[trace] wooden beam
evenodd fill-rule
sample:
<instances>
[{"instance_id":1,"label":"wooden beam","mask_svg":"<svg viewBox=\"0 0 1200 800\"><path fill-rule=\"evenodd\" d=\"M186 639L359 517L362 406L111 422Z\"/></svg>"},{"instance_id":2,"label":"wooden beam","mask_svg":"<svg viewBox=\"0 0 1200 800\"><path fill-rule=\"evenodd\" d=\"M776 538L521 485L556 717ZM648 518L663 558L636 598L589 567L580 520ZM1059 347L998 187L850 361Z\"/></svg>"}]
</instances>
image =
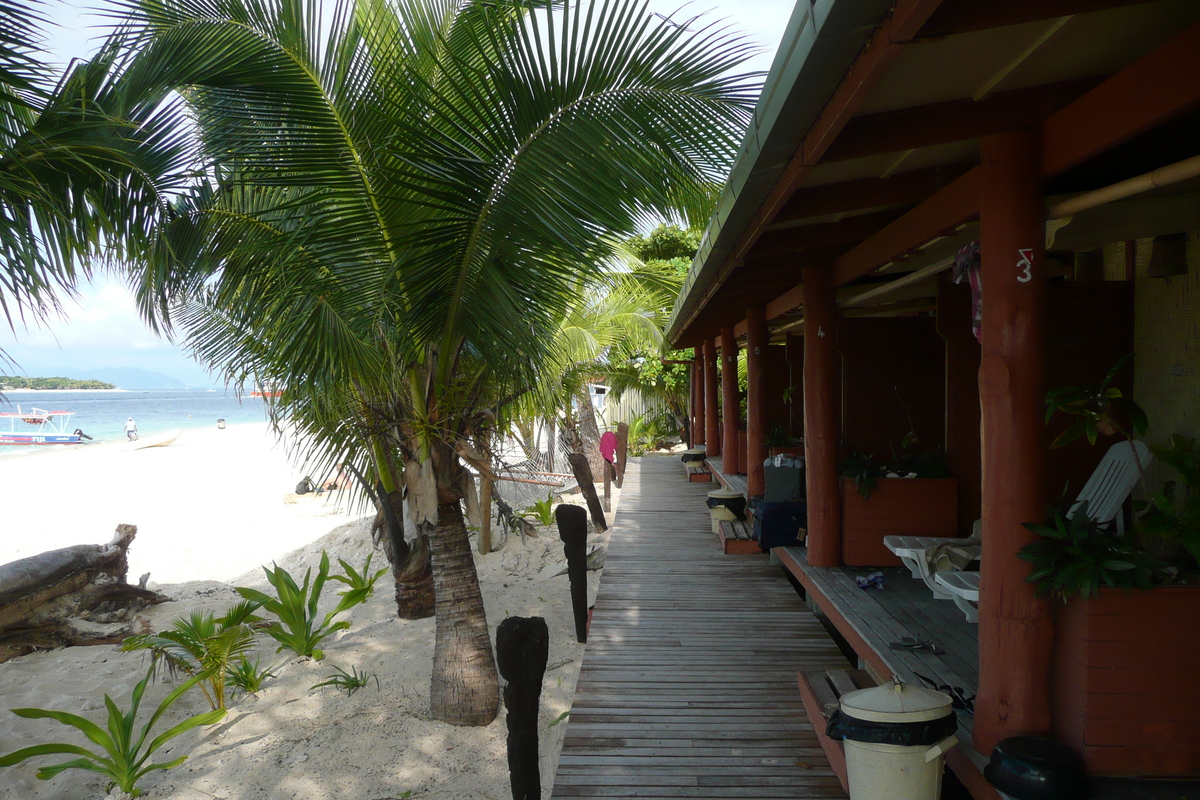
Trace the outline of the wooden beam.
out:
<instances>
[{"instance_id":1,"label":"wooden beam","mask_svg":"<svg viewBox=\"0 0 1200 800\"><path fill-rule=\"evenodd\" d=\"M902 258L907 252L951 231L978 214L980 195L980 169L975 167L923 203L873 234L835 261L832 279L834 286L840 286L889 262Z\"/></svg>"},{"instance_id":2,"label":"wooden beam","mask_svg":"<svg viewBox=\"0 0 1200 800\"><path fill-rule=\"evenodd\" d=\"M801 226L764 234L747 254L747 259L796 254L834 245L844 245L860 241L899 217L900 211L891 210L851 216L834 222Z\"/></svg>"},{"instance_id":3,"label":"wooden beam","mask_svg":"<svg viewBox=\"0 0 1200 800\"><path fill-rule=\"evenodd\" d=\"M947 269L953 264L954 258L949 257L907 274L887 283L875 287L846 299L839 301L838 306L844 308L851 308L861 306L876 298L886 295L906 286L916 283Z\"/></svg>"},{"instance_id":4,"label":"wooden beam","mask_svg":"<svg viewBox=\"0 0 1200 800\"><path fill-rule=\"evenodd\" d=\"M1110 8L1142 4L1154 0L1005 0L1001 2L980 2L976 0L953 0L942 4L930 17L917 36L922 39L947 37L951 35L1104 10Z\"/></svg>"},{"instance_id":5,"label":"wooden beam","mask_svg":"<svg viewBox=\"0 0 1200 800\"><path fill-rule=\"evenodd\" d=\"M962 99L860 116L851 119L822 158L823 163L846 160L971 139L1015 128L1036 126L1099 84L1099 78L1085 78L995 93L980 101Z\"/></svg>"},{"instance_id":6,"label":"wooden beam","mask_svg":"<svg viewBox=\"0 0 1200 800\"><path fill-rule=\"evenodd\" d=\"M1081 163L1195 106L1200 103L1200 22L1191 26L1047 119L1041 126L1041 173L1044 177L1054 175Z\"/></svg>"},{"instance_id":7,"label":"wooden beam","mask_svg":"<svg viewBox=\"0 0 1200 800\"><path fill-rule=\"evenodd\" d=\"M777 215L768 230L804 219L889 206L915 204L924 200L968 170L972 164L963 164L915 170L884 178L869 178L799 189Z\"/></svg>"},{"instance_id":8,"label":"wooden beam","mask_svg":"<svg viewBox=\"0 0 1200 800\"><path fill-rule=\"evenodd\" d=\"M738 243L730 255L730 262L738 260L750 249L763 229L775 216L805 176L820 160L846 124L855 114L891 63L896 59L940 4L942 0L897 0L891 15L879 25L809 131L797 152L763 203L746 226Z\"/></svg>"},{"instance_id":9,"label":"wooden beam","mask_svg":"<svg viewBox=\"0 0 1200 800\"><path fill-rule=\"evenodd\" d=\"M798 284L766 305L766 319L771 320L777 318L790 311L802 305L804 301L804 288L802 284Z\"/></svg>"}]
</instances>

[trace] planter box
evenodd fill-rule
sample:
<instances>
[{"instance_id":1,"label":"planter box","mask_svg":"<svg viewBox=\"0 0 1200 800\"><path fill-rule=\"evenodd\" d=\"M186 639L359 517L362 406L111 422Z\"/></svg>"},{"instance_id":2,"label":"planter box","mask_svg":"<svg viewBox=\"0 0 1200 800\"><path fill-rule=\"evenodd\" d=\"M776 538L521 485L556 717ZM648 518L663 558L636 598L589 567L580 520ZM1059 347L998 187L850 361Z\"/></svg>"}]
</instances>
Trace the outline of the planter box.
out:
<instances>
[{"instance_id":1,"label":"planter box","mask_svg":"<svg viewBox=\"0 0 1200 800\"><path fill-rule=\"evenodd\" d=\"M1098 774L1200 776L1200 642L1200 587L1183 587L1157 587L1147 592L1103 590L1098 597L1054 603L1057 631L1053 665L1053 711L1056 738L1083 753L1089 770Z\"/></svg>"},{"instance_id":2,"label":"planter box","mask_svg":"<svg viewBox=\"0 0 1200 800\"><path fill-rule=\"evenodd\" d=\"M957 479L930 479L882 478L866 501L861 497L850 480L842 480L842 561L849 566L903 566L901 560L884 547L882 539L889 535L944 537L957 536Z\"/></svg>"}]
</instances>

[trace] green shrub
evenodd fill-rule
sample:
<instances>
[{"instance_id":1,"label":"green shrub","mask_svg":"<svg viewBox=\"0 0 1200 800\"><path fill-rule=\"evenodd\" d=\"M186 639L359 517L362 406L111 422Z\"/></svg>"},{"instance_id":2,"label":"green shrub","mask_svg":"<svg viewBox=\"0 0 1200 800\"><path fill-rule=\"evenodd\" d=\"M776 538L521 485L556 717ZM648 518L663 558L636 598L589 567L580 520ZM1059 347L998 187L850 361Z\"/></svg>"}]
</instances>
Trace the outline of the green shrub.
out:
<instances>
[{"instance_id":1,"label":"green shrub","mask_svg":"<svg viewBox=\"0 0 1200 800\"><path fill-rule=\"evenodd\" d=\"M155 664L165 663L172 674L181 673L189 676L204 675L203 679L197 684L213 709L225 708L226 700L225 685L230 665L254 646L256 635L254 624L262 620L253 614L259 607L258 602L242 601L217 619L210 611L195 612L186 618L176 619L170 629L157 634L147 634L126 638L120 649L127 651L150 649Z\"/></svg>"},{"instance_id":2,"label":"green shrub","mask_svg":"<svg viewBox=\"0 0 1200 800\"><path fill-rule=\"evenodd\" d=\"M319 625L316 623L320 596L329 577L329 561L327 553L323 551L316 578L312 580L311 568L306 570L303 585L299 586L287 571L277 566L273 570L264 566L264 572L276 592L276 598L259 591L245 587L237 587L236 591L243 597L256 603L279 619L279 623L266 628L266 633L280 643L277 652L290 650L301 656L320 661L324 654L316 645L335 632L349 627L349 621L332 622L334 617L366 600L366 593L358 589L344 592L338 605L323 618Z\"/></svg>"},{"instance_id":3,"label":"green shrub","mask_svg":"<svg viewBox=\"0 0 1200 800\"><path fill-rule=\"evenodd\" d=\"M348 695L352 695L356 690L366 687L373 678L379 690L379 683L376 675L358 671L353 665L349 673L338 667L334 667L335 673L327 677L327 679L310 687L310 691L328 686L332 686L346 691Z\"/></svg>"},{"instance_id":4,"label":"green shrub","mask_svg":"<svg viewBox=\"0 0 1200 800\"><path fill-rule=\"evenodd\" d=\"M344 574L330 576L330 579L344 584L350 588L338 594L345 599L350 594L358 593L362 595L361 599L355 599L353 604L356 605L364 601L373 595L375 583L388 569L383 567L372 575L369 568L374 554L369 552L361 574L343 559L338 559L339 563L344 570Z\"/></svg>"},{"instance_id":5,"label":"green shrub","mask_svg":"<svg viewBox=\"0 0 1200 800\"><path fill-rule=\"evenodd\" d=\"M540 501L536 501L531 505L525 508L520 515L522 518L535 520L539 524L544 526L549 525L554 523L555 519L553 508L553 493L548 493L546 500Z\"/></svg>"},{"instance_id":6,"label":"green shrub","mask_svg":"<svg viewBox=\"0 0 1200 800\"><path fill-rule=\"evenodd\" d=\"M227 675L227 682L248 695L260 691L266 681L278 675L270 668L261 668L257 658L253 663L243 656L237 663L229 667Z\"/></svg>"},{"instance_id":7,"label":"green shrub","mask_svg":"<svg viewBox=\"0 0 1200 800\"><path fill-rule=\"evenodd\" d=\"M108 789L115 787L136 797L141 795L135 784L150 771L170 769L181 764L187 759L186 755L168 762L146 764L150 756L168 741L194 728L215 723L225 716L225 709L218 709L193 716L162 733L146 744L146 740L152 728L176 700L206 677L203 673L197 674L174 689L160 704L150 719L135 737L135 723L141 700L154 671L153 664L147 674L135 687L129 711L123 715L109 695L105 694L105 704L108 710L107 732L85 718L66 712L32 708L11 709L18 716L29 719L50 719L77 729L102 750L95 752L81 746L63 743L36 745L0 757L0 767L12 766L34 757L60 754L81 756L76 759L40 768L37 773L38 779L47 780L68 769L84 769L106 776L110 781Z\"/></svg>"}]
</instances>

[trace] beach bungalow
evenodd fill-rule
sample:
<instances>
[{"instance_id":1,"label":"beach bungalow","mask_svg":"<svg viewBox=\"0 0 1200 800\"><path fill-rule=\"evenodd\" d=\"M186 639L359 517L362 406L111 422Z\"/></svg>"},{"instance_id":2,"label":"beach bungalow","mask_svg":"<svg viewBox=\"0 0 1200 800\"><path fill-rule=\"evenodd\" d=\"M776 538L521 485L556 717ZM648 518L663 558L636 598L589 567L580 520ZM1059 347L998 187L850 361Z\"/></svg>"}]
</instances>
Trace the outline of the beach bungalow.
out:
<instances>
[{"instance_id":1,"label":"beach bungalow","mask_svg":"<svg viewBox=\"0 0 1200 800\"><path fill-rule=\"evenodd\" d=\"M1119 434L1050 449L1067 418L1046 419L1045 394L1054 387L1096 384L1130 352L1113 385L1147 410L1150 442L1200 434L1200 8L1196 0L807 0L796 4L738 160L673 311L667 336L676 347L695 347L691 430L727 483L761 495L769 446L802 437L807 489L807 546L777 552L805 590L807 601L837 629L876 679L926 677L976 697L948 763L977 799L999 797L981 773L997 742L1015 735L1051 736L1081 752L1092 775L1200 777L1200 586L1174 586L1062 600L1036 595L1018 551L1036 538L1023 524L1045 521L1047 501L1077 495ZM887 533L969 537L978 518L981 528L976 623L917 580L897 579L875 594L853 587L862 566L900 566L881 540ZM886 464L906 452L943 452L952 478L883 482L866 501L840 475L839 463ZM888 647L899 633L916 634L946 654L905 653ZM744 420L735 366L742 350L747 362ZM1171 476L1158 461L1145 475L1149 492Z\"/></svg>"}]
</instances>

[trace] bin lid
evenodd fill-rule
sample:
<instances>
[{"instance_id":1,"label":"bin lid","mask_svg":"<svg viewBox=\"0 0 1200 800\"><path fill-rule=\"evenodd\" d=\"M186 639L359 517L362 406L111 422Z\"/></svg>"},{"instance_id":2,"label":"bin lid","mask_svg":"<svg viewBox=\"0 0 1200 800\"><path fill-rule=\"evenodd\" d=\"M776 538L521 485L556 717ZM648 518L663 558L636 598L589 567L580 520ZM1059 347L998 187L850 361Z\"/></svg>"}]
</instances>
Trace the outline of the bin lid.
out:
<instances>
[{"instance_id":1,"label":"bin lid","mask_svg":"<svg viewBox=\"0 0 1200 800\"><path fill-rule=\"evenodd\" d=\"M732 499L739 498L744 499L744 495L740 492L731 490L721 489L720 489L707 492L707 497L715 499Z\"/></svg>"},{"instance_id":2,"label":"bin lid","mask_svg":"<svg viewBox=\"0 0 1200 800\"><path fill-rule=\"evenodd\" d=\"M853 691L840 696L840 706L843 714L861 720L891 723L923 722L939 719L953 714L951 698L946 694L919 686L893 682L888 682L875 687Z\"/></svg>"},{"instance_id":3,"label":"bin lid","mask_svg":"<svg viewBox=\"0 0 1200 800\"><path fill-rule=\"evenodd\" d=\"M699 446L693 448L687 449L682 452L685 454L706 454L706 446Z\"/></svg>"}]
</instances>

